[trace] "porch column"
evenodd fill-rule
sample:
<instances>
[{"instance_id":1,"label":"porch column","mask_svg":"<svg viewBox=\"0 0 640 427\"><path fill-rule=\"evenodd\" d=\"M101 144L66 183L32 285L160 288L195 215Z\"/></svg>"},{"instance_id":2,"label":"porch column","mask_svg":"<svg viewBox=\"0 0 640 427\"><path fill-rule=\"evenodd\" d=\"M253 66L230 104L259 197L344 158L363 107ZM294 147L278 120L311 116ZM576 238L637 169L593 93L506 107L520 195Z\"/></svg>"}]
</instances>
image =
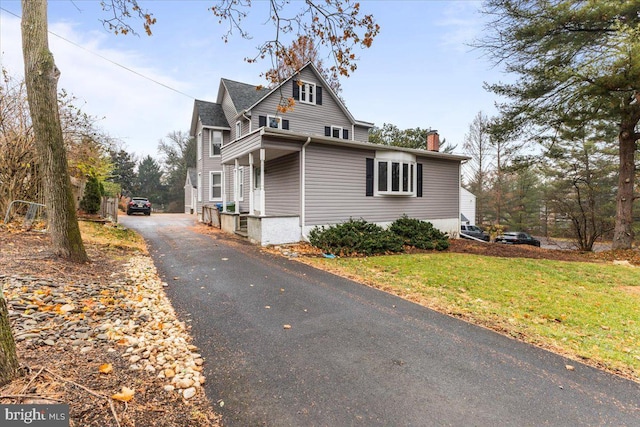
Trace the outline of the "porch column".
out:
<instances>
[{"instance_id":1,"label":"porch column","mask_svg":"<svg viewBox=\"0 0 640 427\"><path fill-rule=\"evenodd\" d=\"M254 175L253 171L254 165L254 160L253 153L249 153L249 186L250 190L249 195L249 212L254 215Z\"/></svg>"},{"instance_id":2,"label":"porch column","mask_svg":"<svg viewBox=\"0 0 640 427\"><path fill-rule=\"evenodd\" d=\"M227 201L226 184L226 180L225 165L221 165L222 169L221 183L222 189L222 212L226 213L227 211Z\"/></svg>"},{"instance_id":3,"label":"porch column","mask_svg":"<svg viewBox=\"0 0 640 427\"><path fill-rule=\"evenodd\" d=\"M266 216L265 201L265 192L264 188L265 184L265 180L264 176L265 172L265 149L260 149L260 216L262 217Z\"/></svg>"},{"instance_id":4,"label":"porch column","mask_svg":"<svg viewBox=\"0 0 640 427\"><path fill-rule=\"evenodd\" d=\"M238 214L240 213L239 192L239 162L237 158L235 159L234 170L234 195L235 213Z\"/></svg>"}]
</instances>

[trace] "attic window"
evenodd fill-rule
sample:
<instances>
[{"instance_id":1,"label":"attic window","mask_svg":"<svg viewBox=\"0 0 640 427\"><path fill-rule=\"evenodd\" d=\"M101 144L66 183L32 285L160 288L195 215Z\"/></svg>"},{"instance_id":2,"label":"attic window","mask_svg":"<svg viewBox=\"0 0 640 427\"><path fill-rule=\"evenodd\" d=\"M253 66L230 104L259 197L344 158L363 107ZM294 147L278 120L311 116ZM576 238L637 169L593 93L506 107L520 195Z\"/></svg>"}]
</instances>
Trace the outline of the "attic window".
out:
<instances>
[{"instance_id":1,"label":"attic window","mask_svg":"<svg viewBox=\"0 0 640 427\"><path fill-rule=\"evenodd\" d=\"M311 83L301 82L300 89L299 101L304 103L315 104L315 84Z\"/></svg>"},{"instance_id":2,"label":"attic window","mask_svg":"<svg viewBox=\"0 0 640 427\"><path fill-rule=\"evenodd\" d=\"M322 105L322 87L313 83L295 80L293 82L293 99L302 103L309 104Z\"/></svg>"}]
</instances>

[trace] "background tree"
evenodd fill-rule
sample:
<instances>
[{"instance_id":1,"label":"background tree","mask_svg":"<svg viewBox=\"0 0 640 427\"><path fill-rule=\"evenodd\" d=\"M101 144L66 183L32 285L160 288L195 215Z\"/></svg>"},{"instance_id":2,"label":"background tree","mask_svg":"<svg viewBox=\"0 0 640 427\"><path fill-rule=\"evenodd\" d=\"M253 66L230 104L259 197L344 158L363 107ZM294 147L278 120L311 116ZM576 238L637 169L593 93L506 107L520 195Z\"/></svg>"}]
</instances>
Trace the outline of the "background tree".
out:
<instances>
[{"instance_id":1,"label":"background tree","mask_svg":"<svg viewBox=\"0 0 640 427\"><path fill-rule=\"evenodd\" d=\"M44 199L40 197L41 180L34 147L34 137L26 97L26 90L24 81L15 79L3 67L2 72L2 84L0 88L0 212L5 213L12 200L25 200L43 203Z\"/></svg>"},{"instance_id":2,"label":"background tree","mask_svg":"<svg viewBox=\"0 0 640 427\"><path fill-rule=\"evenodd\" d=\"M509 128L523 139L543 138L548 137L554 125L578 116L587 121L606 122L617 125L619 160L615 229L613 239L613 249L631 248L633 240L633 218L636 142L640 137L638 126L640 119L640 4L636 1L602 0L596 2L579 0L561 1L511 0L487 0L483 11L492 19L487 26L487 36L477 44L494 59L496 64L502 64L507 72L519 77L514 83L491 84L486 88L510 100L499 105L503 128Z\"/></svg>"},{"instance_id":3,"label":"background tree","mask_svg":"<svg viewBox=\"0 0 640 427\"><path fill-rule=\"evenodd\" d=\"M529 156L516 156L509 165L503 167L502 180L501 184L503 188L502 198L503 202L500 213L503 223L511 230L522 230L533 233L541 232L542 185L537 160Z\"/></svg>"},{"instance_id":4,"label":"background tree","mask_svg":"<svg viewBox=\"0 0 640 427\"><path fill-rule=\"evenodd\" d=\"M480 110L469 127L469 132L465 134L463 146L464 153L472 158L464 165L466 180L468 190L476 196L476 224L483 224L485 217L485 211L487 203L492 146L490 142L489 124L490 124L489 118Z\"/></svg>"},{"instance_id":5,"label":"background tree","mask_svg":"<svg viewBox=\"0 0 640 427\"><path fill-rule=\"evenodd\" d=\"M324 66L322 59L319 58L318 50L310 37L306 35L300 35L291 45L286 51L281 61L273 68L267 71L264 75L271 87L275 87L281 82L292 76L308 63L313 63L335 94L340 96L341 90L341 85L337 76L329 72Z\"/></svg>"},{"instance_id":6,"label":"background tree","mask_svg":"<svg viewBox=\"0 0 640 427\"><path fill-rule=\"evenodd\" d=\"M118 150L110 150L109 153L112 166L111 174L107 181L113 182L119 184L121 188L122 195L127 196L133 196L137 179L137 174L135 170L136 166L136 161L131 154L122 149Z\"/></svg>"},{"instance_id":7,"label":"background tree","mask_svg":"<svg viewBox=\"0 0 640 427\"><path fill-rule=\"evenodd\" d=\"M189 137L188 132L174 131L168 134L165 139L160 140L158 146L158 152L162 154L162 162L167 190L167 212L184 212L184 188L188 167L196 167L196 159L197 155L195 139Z\"/></svg>"},{"instance_id":8,"label":"background tree","mask_svg":"<svg viewBox=\"0 0 640 427\"><path fill-rule=\"evenodd\" d=\"M382 128L374 127L370 129L368 141L372 143L391 146L410 148L426 150L427 146L427 135L432 131L431 129L411 128L403 130L399 129L396 125L384 123ZM457 147L447 144L446 139L442 139L440 146L440 152L451 153Z\"/></svg>"},{"instance_id":9,"label":"background tree","mask_svg":"<svg viewBox=\"0 0 640 427\"><path fill-rule=\"evenodd\" d=\"M155 205L158 207L166 203L166 189L162 182L163 180L163 174L160 166L157 161L148 155L138 164L137 179L134 196L138 196L147 197Z\"/></svg>"},{"instance_id":10,"label":"background tree","mask_svg":"<svg viewBox=\"0 0 640 427\"><path fill-rule=\"evenodd\" d=\"M580 250L591 251L597 239L613 230L615 209L616 161L615 151L607 141L615 140L615 128L611 126L600 128L583 124L575 121L577 128L571 129L565 126L559 130L559 137L547 151L544 171L548 181L548 203L558 226L569 225L568 233L575 241Z\"/></svg>"}]
</instances>

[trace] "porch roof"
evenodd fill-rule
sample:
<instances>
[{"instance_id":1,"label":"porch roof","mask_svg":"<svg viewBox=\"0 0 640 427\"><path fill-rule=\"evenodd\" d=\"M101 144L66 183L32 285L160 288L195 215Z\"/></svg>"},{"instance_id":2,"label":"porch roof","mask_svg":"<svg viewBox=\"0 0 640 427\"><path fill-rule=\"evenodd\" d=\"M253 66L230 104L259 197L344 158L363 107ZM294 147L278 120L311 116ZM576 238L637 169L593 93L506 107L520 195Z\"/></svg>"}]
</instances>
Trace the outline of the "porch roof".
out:
<instances>
[{"instance_id":1,"label":"porch roof","mask_svg":"<svg viewBox=\"0 0 640 427\"><path fill-rule=\"evenodd\" d=\"M310 143L382 151L394 151L411 153L419 156L460 162L471 159L468 156L401 147L383 145L366 142L340 139L329 137L299 133L274 128L262 127L239 139L223 146L221 156L222 164L233 164L237 158L241 165L248 165L249 153L254 153L260 149L265 149L266 160L274 159L294 152L301 151L303 144Z\"/></svg>"}]
</instances>

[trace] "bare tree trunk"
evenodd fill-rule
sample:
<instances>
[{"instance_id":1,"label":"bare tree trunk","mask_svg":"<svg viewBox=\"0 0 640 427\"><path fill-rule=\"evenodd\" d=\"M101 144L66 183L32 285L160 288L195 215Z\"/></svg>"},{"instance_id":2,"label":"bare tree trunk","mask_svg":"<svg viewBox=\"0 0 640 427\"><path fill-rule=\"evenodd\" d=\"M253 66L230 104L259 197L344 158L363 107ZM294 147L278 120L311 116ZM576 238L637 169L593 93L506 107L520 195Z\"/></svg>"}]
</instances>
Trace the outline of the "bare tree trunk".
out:
<instances>
[{"instance_id":1,"label":"bare tree trunk","mask_svg":"<svg viewBox=\"0 0 640 427\"><path fill-rule=\"evenodd\" d=\"M0 293L0 387L8 383L18 376L19 372L19 367L14 338L11 331L6 302L1 292Z\"/></svg>"},{"instance_id":2,"label":"bare tree trunk","mask_svg":"<svg viewBox=\"0 0 640 427\"><path fill-rule=\"evenodd\" d=\"M619 173L616 212L616 217L612 249L631 249L634 238L632 224L633 226L634 179L635 181L635 162L636 140L638 136L634 131L637 120L633 120L627 121L623 120L619 137Z\"/></svg>"},{"instance_id":3,"label":"bare tree trunk","mask_svg":"<svg viewBox=\"0 0 640 427\"><path fill-rule=\"evenodd\" d=\"M83 244L77 220L76 212L67 165L66 153L62 133L57 102L57 84L59 73L48 45L47 0L22 0L22 41L28 102L36 140L36 149L41 167L50 234L54 253L60 256L76 262L84 262L88 260Z\"/></svg>"}]
</instances>

